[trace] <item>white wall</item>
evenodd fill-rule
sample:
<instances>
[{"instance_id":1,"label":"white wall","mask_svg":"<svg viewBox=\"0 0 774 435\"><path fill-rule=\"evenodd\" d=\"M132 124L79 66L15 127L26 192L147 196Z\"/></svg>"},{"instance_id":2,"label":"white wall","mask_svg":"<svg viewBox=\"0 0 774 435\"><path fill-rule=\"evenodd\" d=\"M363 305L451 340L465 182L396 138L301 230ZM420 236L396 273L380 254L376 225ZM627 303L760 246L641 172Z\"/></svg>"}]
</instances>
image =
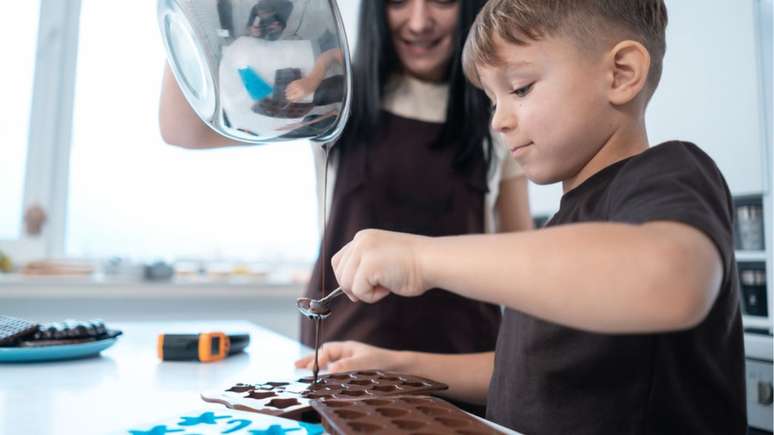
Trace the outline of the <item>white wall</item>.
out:
<instances>
[{"instance_id":1,"label":"white wall","mask_svg":"<svg viewBox=\"0 0 774 435\"><path fill-rule=\"evenodd\" d=\"M734 194L762 193L764 184L764 165L762 115L762 105L756 34L756 0L666 0L670 21L667 31L667 50L662 81L649 107L647 118L650 142L654 145L670 139L680 139L694 142L708 153L718 164ZM533 214L549 214L557 210L561 193L560 186L531 186L530 190Z\"/></svg>"},{"instance_id":2,"label":"white wall","mask_svg":"<svg viewBox=\"0 0 774 435\"><path fill-rule=\"evenodd\" d=\"M357 34L357 22L358 20L360 0L338 0L337 2L344 22L345 30L349 42L350 48L354 54L355 44L355 38Z\"/></svg>"}]
</instances>

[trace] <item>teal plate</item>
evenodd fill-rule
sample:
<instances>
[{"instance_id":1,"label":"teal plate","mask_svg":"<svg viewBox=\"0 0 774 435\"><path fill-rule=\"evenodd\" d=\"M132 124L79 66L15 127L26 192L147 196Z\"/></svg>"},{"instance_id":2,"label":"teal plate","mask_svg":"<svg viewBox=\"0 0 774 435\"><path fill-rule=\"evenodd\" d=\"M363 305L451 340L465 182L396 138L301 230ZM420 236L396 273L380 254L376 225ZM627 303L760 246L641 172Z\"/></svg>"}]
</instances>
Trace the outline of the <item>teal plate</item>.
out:
<instances>
[{"instance_id":1,"label":"teal plate","mask_svg":"<svg viewBox=\"0 0 774 435\"><path fill-rule=\"evenodd\" d=\"M117 338L108 338L92 342L38 347L0 347L0 362L23 362L63 360L81 358L97 355L103 350L107 349L116 342Z\"/></svg>"}]
</instances>

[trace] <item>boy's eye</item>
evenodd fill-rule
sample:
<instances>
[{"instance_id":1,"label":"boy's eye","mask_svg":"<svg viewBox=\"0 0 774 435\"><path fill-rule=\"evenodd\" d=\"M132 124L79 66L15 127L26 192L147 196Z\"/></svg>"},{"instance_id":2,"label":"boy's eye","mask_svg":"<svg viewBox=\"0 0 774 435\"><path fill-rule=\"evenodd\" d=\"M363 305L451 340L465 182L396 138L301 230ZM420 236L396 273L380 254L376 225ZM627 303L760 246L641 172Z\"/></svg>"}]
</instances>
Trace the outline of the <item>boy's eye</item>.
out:
<instances>
[{"instance_id":1,"label":"boy's eye","mask_svg":"<svg viewBox=\"0 0 774 435\"><path fill-rule=\"evenodd\" d=\"M534 84L534 82L527 85L525 86L512 91L512 94L516 95L518 97L523 97L527 95L531 90Z\"/></svg>"}]
</instances>

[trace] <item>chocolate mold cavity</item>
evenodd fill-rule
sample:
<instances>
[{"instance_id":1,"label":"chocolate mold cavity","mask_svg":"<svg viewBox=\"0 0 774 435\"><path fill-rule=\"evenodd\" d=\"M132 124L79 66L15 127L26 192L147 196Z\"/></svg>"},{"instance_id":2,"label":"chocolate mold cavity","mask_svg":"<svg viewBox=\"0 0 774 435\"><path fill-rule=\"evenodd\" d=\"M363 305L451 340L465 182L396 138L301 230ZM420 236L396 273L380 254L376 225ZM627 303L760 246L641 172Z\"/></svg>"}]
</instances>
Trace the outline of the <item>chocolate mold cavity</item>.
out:
<instances>
[{"instance_id":1,"label":"chocolate mold cavity","mask_svg":"<svg viewBox=\"0 0 774 435\"><path fill-rule=\"evenodd\" d=\"M365 413L349 409L343 409L334 411L335 414L340 417L348 420L361 418L366 416Z\"/></svg>"},{"instance_id":2,"label":"chocolate mold cavity","mask_svg":"<svg viewBox=\"0 0 774 435\"><path fill-rule=\"evenodd\" d=\"M409 420L400 419L396 420L392 420L392 423L396 426L401 429L408 430L415 430L426 426L426 423L419 421L413 420Z\"/></svg>"},{"instance_id":3,"label":"chocolate mold cavity","mask_svg":"<svg viewBox=\"0 0 774 435\"><path fill-rule=\"evenodd\" d=\"M347 396L355 397L359 397L368 394L364 391L360 390L355 390L353 391L343 391L339 393L339 394Z\"/></svg>"},{"instance_id":4,"label":"chocolate mold cavity","mask_svg":"<svg viewBox=\"0 0 774 435\"><path fill-rule=\"evenodd\" d=\"M350 378L349 374L333 374L335 375L330 375L325 379L334 379L339 380L346 379L350 379Z\"/></svg>"},{"instance_id":5,"label":"chocolate mold cavity","mask_svg":"<svg viewBox=\"0 0 774 435\"><path fill-rule=\"evenodd\" d=\"M245 398L261 400L267 398L276 396L276 394L272 392L266 391L251 391Z\"/></svg>"},{"instance_id":6,"label":"chocolate mold cavity","mask_svg":"<svg viewBox=\"0 0 774 435\"><path fill-rule=\"evenodd\" d=\"M404 397L400 399L403 402L414 405L423 405L432 404L432 400L417 398Z\"/></svg>"},{"instance_id":7,"label":"chocolate mold cavity","mask_svg":"<svg viewBox=\"0 0 774 435\"><path fill-rule=\"evenodd\" d=\"M405 381L401 384L404 386L412 387L414 388L418 388L426 386L428 386L427 384L420 382L409 382Z\"/></svg>"},{"instance_id":8,"label":"chocolate mold cavity","mask_svg":"<svg viewBox=\"0 0 774 435\"><path fill-rule=\"evenodd\" d=\"M441 423L445 426L455 428L463 427L468 426L468 422L460 419L445 417L437 417L435 420Z\"/></svg>"},{"instance_id":9,"label":"chocolate mold cavity","mask_svg":"<svg viewBox=\"0 0 774 435\"><path fill-rule=\"evenodd\" d=\"M267 406L280 409L284 409L299 404L298 400L291 398L286 399L273 399L265 405Z\"/></svg>"},{"instance_id":10,"label":"chocolate mold cavity","mask_svg":"<svg viewBox=\"0 0 774 435\"><path fill-rule=\"evenodd\" d=\"M395 408L377 408L375 411L379 414L385 417L392 418L403 417L401 416L407 415L409 411L403 409Z\"/></svg>"},{"instance_id":11,"label":"chocolate mold cavity","mask_svg":"<svg viewBox=\"0 0 774 435\"><path fill-rule=\"evenodd\" d=\"M393 402L389 400L379 399L366 399L362 402L370 406L383 406L391 404Z\"/></svg>"},{"instance_id":12,"label":"chocolate mold cavity","mask_svg":"<svg viewBox=\"0 0 774 435\"><path fill-rule=\"evenodd\" d=\"M438 435L452 434L459 435L494 435L498 432L445 401L436 397L405 395L390 397L376 397L372 398L331 400L336 405L330 406L328 401L313 400L310 404L319 414L325 428L329 433L336 434L385 433L383 434ZM381 427L381 429L361 425L353 428L353 423L361 423ZM337 407L343 403L351 403L351 407Z\"/></svg>"},{"instance_id":13,"label":"chocolate mold cavity","mask_svg":"<svg viewBox=\"0 0 774 435\"><path fill-rule=\"evenodd\" d=\"M325 402L326 406L333 408L336 408L349 407L353 405L353 402L349 401L337 400L329 400Z\"/></svg>"},{"instance_id":14,"label":"chocolate mold cavity","mask_svg":"<svg viewBox=\"0 0 774 435\"><path fill-rule=\"evenodd\" d=\"M383 427L375 424L363 422L353 421L355 422L348 422L351 429L357 432L370 433L383 429Z\"/></svg>"},{"instance_id":15,"label":"chocolate mold cavity","mask_svg":"<svg viewBox=\"0 0 774 435\"><path fill-rule=\"evenodd\" d=\"M369 389L377 391L382 392L389 392L397 390L397 387L393 385L377 385L379 386L374 386Z\"/></svg>"},{"instance_id":16,"label":"chocolate mold cavity","mask_svg":"<svg viewBox=\"0 0 774 435\"><path fill-rule=\"evenodd\" d=\"M228 391L224 389L210 393L202 393L202 398L206 401L224 404L230 408L245 410L294 419L302 418L303 413L313 413L310 402L323 402L333 400L355 400L358 405L354 410L365 413L368 417L361 420L377 425L382 425L384 431L397 430L389 421L393 418L408 418L428 421L430 425L423 427L424 431L444 433L445 429L440 423L432 420L432 416L412 412L418 404L432 406L434 402L420 402L416 404L398 399L406 396L413 397L447 389L446 385L422 377L373 369L322 375L315 384L311 376L296 378L291 382L231 383ZM381 407L407 410L407 414L394 417L390 417L378 414L375 409ZM364 399L383 400L364 403ZM418 387L404 385L408 382ZM457 414L448 414L449 418ZM352 431L348 428L345 433Z\"/></svg>"},{"instance_id":17,"label":"chocolate mold cavity","mask_svg":"<svg viewBox=\"0 0 774 435\"><path fill-rule=\"evenodd\" d=\"M426 415L433 416L443 416L448 414L450 412L447 410L439 407L433 406L416 406L416 410Z\"/></svg>"}]
</instances>

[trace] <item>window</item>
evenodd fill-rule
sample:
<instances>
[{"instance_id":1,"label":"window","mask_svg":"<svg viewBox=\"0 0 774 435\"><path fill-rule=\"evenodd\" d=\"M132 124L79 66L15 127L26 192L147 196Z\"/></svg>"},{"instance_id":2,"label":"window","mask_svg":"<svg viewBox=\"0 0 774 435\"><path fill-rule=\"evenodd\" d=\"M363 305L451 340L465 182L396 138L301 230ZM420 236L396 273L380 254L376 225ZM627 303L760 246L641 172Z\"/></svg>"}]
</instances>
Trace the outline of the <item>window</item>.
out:
<instances>
[{"instance_id":1,"label":"window","mask_svg":"<svg viewBox=\"0 0 774 435\"><path fill-rule=\"evenodd\" d=\"M0 16L0 41L13 41L13 44L3 43L3 78L0 82L0 95L3 95L3 104L0 104L0 139L3 155L0 159L0 203L3 211L0 215L0 239L15 240L21 236L21 223L27 155L30 108L33 86L39 10L39 1L25 1L14 5L13 12L8 11Z\"/></svg>"},{"instance_id":2,"label":"window","mask_svg":"<svg viewBox=\"0 0 774 435\"><path fill-rule=\"evenodd\" d=\"M83 0L81 4L80 29L69 174L69 189L64 251L68 256L101 258L119 256L141 259L165 258L233 259L274 262L310 262L315 259L318 246L315 174L310 146L304 142L277 145L193 151L180 149L164 144L159 133L157 114L162 71L165 58L156 19L156 2L123 2L99 0Z\"/></svg>"},{"instance_id":3,"label":"window","mask_svg":"<svg viewBox=\"0 0 774 435\"><path fill-rule=\"evenodd\" d=\"M291 265L293 271L300 262L306 270L318 251L318 223L315 173L309 143L303 143L196 151L179 149L162 143L158 129L157 115L161 76L165 58L156 19L156 2L128 2L113 0L36 0L16 4L13 13L3 14L0 41L6 60L0 90L6 104L0 105L0 141L3 151L0 172L0 249L19 264L31 259L71 257L97 259L120 256L138 260L231 260ZM40 235L32 236L21 231L23 208L38 203L48 217ZM352 39L359 0L340 0L340 7Z\"/></svg>"}]
</instances>

